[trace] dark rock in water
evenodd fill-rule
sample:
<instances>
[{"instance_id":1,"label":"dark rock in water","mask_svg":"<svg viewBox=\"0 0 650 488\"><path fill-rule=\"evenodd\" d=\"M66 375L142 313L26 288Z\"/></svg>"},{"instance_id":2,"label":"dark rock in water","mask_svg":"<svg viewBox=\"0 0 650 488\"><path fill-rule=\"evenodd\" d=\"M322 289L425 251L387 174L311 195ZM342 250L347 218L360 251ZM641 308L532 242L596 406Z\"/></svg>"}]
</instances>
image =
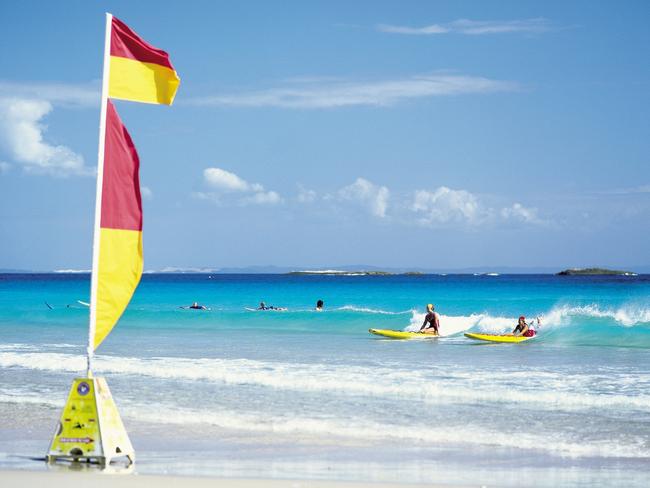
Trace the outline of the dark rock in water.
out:
<instances>
[{"instance_id":1,"label":"dark rock in water","mask_svg":"<svg viewBox=\"0 0 650 488\"><path fill-rule=\"evenodd\" d=\"M558 273L556 274L562 276L585 275L615 275L630 276L634 276L637 274L629 271L613 270L602 268L571 268Z\"/></svg>"}]
</instances>

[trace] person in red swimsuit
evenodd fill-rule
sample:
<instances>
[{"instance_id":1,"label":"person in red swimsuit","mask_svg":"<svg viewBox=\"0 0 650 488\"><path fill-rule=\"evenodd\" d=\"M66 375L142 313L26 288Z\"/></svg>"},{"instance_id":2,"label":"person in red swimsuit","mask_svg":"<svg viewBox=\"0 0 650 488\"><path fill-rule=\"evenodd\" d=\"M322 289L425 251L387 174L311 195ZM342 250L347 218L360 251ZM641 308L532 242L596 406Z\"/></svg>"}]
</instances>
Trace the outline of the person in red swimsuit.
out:
<instances>
[{"instance_id":1,"label":"person in red swimsuit","mask_svg":"<svg viewBox=\"0 0 650 488\"><path fill-rule=\"evenodd\" d=\"M517 325L511 334L515 336L532 337L536 334L536 331L530 326L526 323L525 316L520 316Z\"/></svg>"}]
</instances>

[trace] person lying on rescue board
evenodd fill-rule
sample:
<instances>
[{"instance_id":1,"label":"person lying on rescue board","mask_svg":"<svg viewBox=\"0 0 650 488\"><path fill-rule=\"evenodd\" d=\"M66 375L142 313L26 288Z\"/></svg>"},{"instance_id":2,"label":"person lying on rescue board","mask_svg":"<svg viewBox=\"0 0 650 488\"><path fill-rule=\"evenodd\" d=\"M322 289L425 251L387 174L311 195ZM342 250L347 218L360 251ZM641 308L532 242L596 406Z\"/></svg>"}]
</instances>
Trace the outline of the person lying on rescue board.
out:
<instances>
[{"instance_id":1,"label":"person lying on rescue board","mask_svg":"<svg viewBox=\"0 0 650 488\"><path fill-rule=\"evenodd\" d=\"M517 325L513 331L510 335L528 337L535 337L536 333L535 329L532 328L532 324L530 325L526 323L525 316L520 316ZM541 319L537 318L537 324L540 325L540 320Z\"/></svg>"}]
</instances>

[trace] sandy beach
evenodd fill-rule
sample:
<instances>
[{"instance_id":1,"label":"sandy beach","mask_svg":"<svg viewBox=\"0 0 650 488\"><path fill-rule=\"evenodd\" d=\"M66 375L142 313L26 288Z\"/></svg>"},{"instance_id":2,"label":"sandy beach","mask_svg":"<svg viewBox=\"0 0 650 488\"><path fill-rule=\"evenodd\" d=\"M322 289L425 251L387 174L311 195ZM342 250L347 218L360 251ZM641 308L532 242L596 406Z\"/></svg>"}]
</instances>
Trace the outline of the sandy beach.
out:
<instances>
[{"instance_id":1,"label":"sandy beach","mask_svg":"<svg viewBox=\"0 0 650 488\"><path fill-rule=\"evenodd\" d=\"M48 488L66 488L76 484L92 482L93 488L137 488L154 486L160 488L174 488L178 487L199 488L217 486L228 488L339 488L345 487L356 488L374 487L379 488L434 486L429 484L364 483L304 480L254 479L234 479L218 478L140 475L106 475L99 473L29 472L31 471L0 471L0 482L3 487L11 488L16 487L35 487L47 484ZM440 488L450 485L434 485Z\"/></svg>"}]
</instances>

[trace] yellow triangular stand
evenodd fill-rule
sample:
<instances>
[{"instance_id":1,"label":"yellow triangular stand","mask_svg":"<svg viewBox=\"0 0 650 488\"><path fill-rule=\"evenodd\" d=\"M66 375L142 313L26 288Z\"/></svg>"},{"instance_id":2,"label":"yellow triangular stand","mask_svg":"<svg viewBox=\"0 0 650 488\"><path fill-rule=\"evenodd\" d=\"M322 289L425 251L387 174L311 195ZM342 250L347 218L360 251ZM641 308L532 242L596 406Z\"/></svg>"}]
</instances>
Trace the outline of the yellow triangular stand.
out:
<instances>
[{"instance_id":1,"label":"yellow triangular stand","mask_svg":"<svg viewBox=\"0 0 650 488\"><path fill-rule=\"evenodd\" d=\"M47 461L51 462L61 459L76 461L83 460L89 461L93 460L103 465L109 464L113 458L127 457L131 463L135 460L134 451L118 412L105 379L97 376L97 378L78 378L74 380L66 403L47 455Z\"/></svg>"}]
</instances>

